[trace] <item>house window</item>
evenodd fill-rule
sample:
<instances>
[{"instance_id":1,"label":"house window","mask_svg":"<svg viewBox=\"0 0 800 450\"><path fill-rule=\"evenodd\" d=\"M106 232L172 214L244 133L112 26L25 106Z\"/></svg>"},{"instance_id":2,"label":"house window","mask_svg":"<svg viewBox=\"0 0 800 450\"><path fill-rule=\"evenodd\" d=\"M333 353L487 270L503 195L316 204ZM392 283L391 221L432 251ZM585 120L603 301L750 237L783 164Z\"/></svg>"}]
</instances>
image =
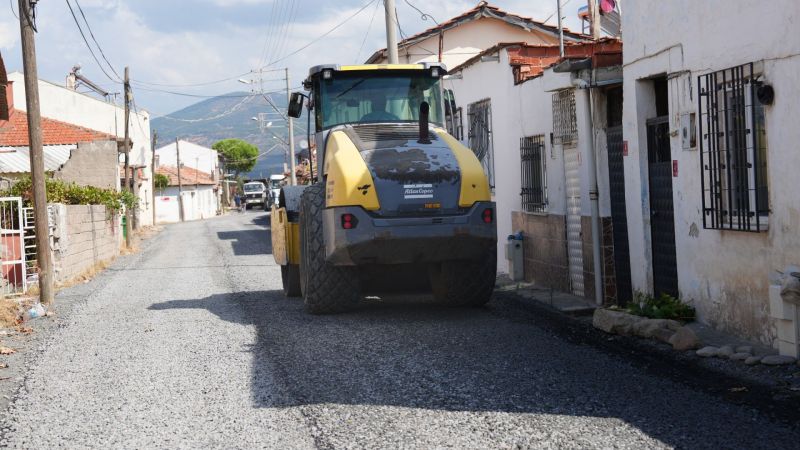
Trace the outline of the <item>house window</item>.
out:
<instances>
[{"instance_id":1,"label":"house window","mask_svg":"<svg viewBox=\"0 0 800 450\"><path fill-rule=\"evenodd\" d=\"M700 150L702 173L702 199L704 228L758 232L768 230L767 218L769 214L766 129L764 105L759 102L756 93L761 85L754 71L754 63L738 66L698 77L700 118L699 122Z\"/></svg>"},{"instance_id":2,"label":"house window","mask_svg":"<svg viewBox=\"0 0 800 450\"><path fill-rule=\"evenodd\" d=\"M520 138L521 174L522 187L521 191L522 207L524 212L545 212L547 207L547 188L546 165L545 136L543 135L533 136Z\"/></svg>"},{"instance_id":3,"label":"house window","mask_svg":"<svg viewBox=\"0 0 800 450\"><path fill-rule=\"evenodd\" d=\"M578 135L577 130L576 110L575 101L575 93L574 89L566 89L555 92L552 96L553 130L554 131L553 142L557 145L566 145L576 143Z\"/></svg>"},{"instance_id":4,"label":"house window","mask_svg":"<svg viewBox=\"0 0 800 450\"><path fill-rule=\"evenodd\" d=\"M468 111L469 129L468 133L469 147L475 153L482 165L489 181L490 188L494 189L495 185L494 168L493 164L494 160L492 140L491 121L491 104L489 99L485 99L468 105Z\"/></svg>"}]
</instances>

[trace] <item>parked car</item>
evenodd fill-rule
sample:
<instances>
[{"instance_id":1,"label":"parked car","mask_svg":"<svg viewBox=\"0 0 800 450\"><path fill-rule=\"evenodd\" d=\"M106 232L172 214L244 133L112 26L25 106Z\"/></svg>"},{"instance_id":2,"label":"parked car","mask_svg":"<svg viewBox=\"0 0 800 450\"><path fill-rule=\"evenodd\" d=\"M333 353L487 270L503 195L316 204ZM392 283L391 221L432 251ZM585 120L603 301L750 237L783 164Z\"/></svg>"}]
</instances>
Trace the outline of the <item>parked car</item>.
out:
<instances>
[{"instance_id":1,"label":"parked car","mask_svg":"<svg viewBox=\"0 0 800 450\"><path fill-rule=\"evenodd\" d=\"M246 210L253 205L260 205L263 209L267 209L269 195L265 183L258 181L254 181L243 184L244 196L242 200Z\"/></svg>"}]
</instances>

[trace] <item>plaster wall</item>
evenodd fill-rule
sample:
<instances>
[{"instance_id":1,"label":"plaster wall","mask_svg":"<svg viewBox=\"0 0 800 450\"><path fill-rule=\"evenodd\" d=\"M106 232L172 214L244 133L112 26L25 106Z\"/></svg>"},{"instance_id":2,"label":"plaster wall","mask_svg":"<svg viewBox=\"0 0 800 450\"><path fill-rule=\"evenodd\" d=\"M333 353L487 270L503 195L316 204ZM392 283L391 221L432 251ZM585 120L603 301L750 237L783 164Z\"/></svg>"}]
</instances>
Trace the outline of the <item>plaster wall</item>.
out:
<instances>
[{"instance_id":1,"label":"plaster wall","mask_svg":"<svg viewBox=\"0 0 800 450\"><path fill-rule=\"evenodd\" d=\"M623 125L629 153L625 160L625 167L632 278L634 291L652 292L652 262L645 120L655 115L653 95L648 78L667 74L672 160L678 164L678 176L673 178L673 193L679 292L684 299L693 303L701 320L721 329L769 344L775 344L776 329L769 315L768 274L789 264L800 264L800 197L796 174L800 159L796 146L800 139L800 127L796 126L797 100L800 96L800 40L791 38L800 19L800 3L794 0L774 0L766 7L760 3L737 1L671 1L641 0L627 5L623 19L625 33L624 62L624 102ZM770 211L768 231L759 233L703 229L700 155L698 149L684 150L680 132L681 115L698 112L698 76L750 62L763 62L762 80L775 88L775 103L765 107L768 146L767 163Z\"/></svg>"}]
</instances>

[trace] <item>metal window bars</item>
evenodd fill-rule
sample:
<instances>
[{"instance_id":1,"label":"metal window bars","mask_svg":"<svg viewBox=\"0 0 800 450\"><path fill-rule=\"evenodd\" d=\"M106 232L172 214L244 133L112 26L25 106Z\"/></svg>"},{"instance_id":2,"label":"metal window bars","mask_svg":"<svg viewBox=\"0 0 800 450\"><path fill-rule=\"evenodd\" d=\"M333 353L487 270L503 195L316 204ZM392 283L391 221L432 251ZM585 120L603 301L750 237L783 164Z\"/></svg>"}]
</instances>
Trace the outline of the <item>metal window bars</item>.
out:
<instances>
[{"instance_id":1,"label":"metal window bars","mask_svg":"<svg viewBox=\"0 0 800 450\"><path fill-rule=\"evenodd\" d=\"M552 98L553 130L553 142L557 145L565 145L577 142L578 136L575 99L575 89L564 89L553 93Z\"/></svg>"},{"instance_id":2,"label":"metal window bars","mask_svg":"<svg viewBox=\"0 0 800 450\"><path fill-rule=\"evenodd\" d=\"M521 176L521 198L523 211L528 212L545 212L547 208L547 187L546 164L545 139L545 135L538 135L520 138Z\"/></svg>"},{"instance_id":3,"label":"metal window bars","mask_svg":"<svg viewBox=\"0 0 800 450\"><path fill-rule=\"evenodd\" d=\"M756 91L759 85L752 62L698 77L698 100L700 115L699 123L703 220L704 229L713 229L758 232L767 231L769 210L764 106L757 99Z\"/></svg>"}]
</instances>

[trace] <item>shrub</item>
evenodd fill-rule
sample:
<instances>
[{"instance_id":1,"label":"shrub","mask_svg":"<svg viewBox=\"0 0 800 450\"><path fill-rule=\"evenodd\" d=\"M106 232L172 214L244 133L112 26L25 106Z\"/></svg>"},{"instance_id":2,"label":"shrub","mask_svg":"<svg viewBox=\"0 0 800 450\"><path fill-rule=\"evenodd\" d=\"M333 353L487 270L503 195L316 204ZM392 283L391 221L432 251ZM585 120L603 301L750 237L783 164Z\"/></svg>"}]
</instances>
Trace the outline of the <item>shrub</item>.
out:
<instances>
[{"instance_id":1,"label":"shrub","mask_svg":"<svg viewBox=\"0 0 800 450\"><path fill-rule=\"evenodd\" d=\"M138 199L133 193L126 191L120 192L110 189L105 189L92 186L80 186L74 183L67 183L61 180L46 178L47 203L60 203L72 205L89 205L94 204L106 206L109 214L120 212L123 207L133 209L138 205ZM29 175L17 181L10 189L0 193L3 196L16 196L21 197L26 205L33 204L32 181Z\"/></svg>"},{"instance_id":2,"label":"shrub","mask_svg":"<svg viewBox=\"0 0 800 450\"><path fill-rule=\"evenodd\" d=\"M655 319L669 319L685 321L694 321L696 314L695 309L679 299L663 293L656 298L637 291L633 302L629 304L627 310L629 313Z\"/></svg>"}]
</instances>

